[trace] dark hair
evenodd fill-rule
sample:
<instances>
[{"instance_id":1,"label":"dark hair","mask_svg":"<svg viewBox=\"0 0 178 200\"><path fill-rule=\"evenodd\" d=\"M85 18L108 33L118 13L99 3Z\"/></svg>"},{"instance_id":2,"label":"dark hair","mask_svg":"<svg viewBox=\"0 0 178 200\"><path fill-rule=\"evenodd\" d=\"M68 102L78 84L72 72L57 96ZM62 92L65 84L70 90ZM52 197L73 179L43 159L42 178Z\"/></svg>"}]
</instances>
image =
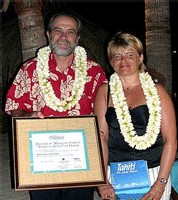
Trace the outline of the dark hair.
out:
<instances>
[{"instance_id":1,"label":"dark hair","mask_svg":"<svg viewBox=\"0 0 178 200\"><path fill-rule=\"evenodd\" d=\"M82 27L82 23L80 19L71 11L62 11L59 13L55 13L51 18L49 21L47 28L47 31L51 31L52 25L55 19L60 16L65 16L73 18L76 22L77 24L77 33L80 34Z\"/></svg>"}]
</instances>

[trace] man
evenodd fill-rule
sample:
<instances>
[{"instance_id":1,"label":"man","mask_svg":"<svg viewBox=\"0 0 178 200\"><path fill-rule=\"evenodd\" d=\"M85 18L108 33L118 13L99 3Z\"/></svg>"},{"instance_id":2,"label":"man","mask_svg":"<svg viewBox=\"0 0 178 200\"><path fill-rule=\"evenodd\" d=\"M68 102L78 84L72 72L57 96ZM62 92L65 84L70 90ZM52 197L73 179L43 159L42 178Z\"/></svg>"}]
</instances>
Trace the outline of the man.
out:
<instances>
[{"instance_id":1,"label":"man","mask_svg":"<svg viewBox=\"0 0 178 200\"><path fill-rule=\"evenodd\" d=\"M63 12L52 17L49 23L47 34L50 45L39 50L37 57L26 62L19 71L7 95L6 108L5 107L6 112L12 116L26 117L27 116L43 118L47 116L85 115L89 115L93 113L93 104L97 90L104 83L108 83L103 69L97 63L87 57L85 49L77 45L80 37L81 21L76 17L70 13L65 13ZM94 194L94 187L90 188L76 188L41 190L31 191L30 193L32 200L93 200Z\"/></svg>"}]
</instances>

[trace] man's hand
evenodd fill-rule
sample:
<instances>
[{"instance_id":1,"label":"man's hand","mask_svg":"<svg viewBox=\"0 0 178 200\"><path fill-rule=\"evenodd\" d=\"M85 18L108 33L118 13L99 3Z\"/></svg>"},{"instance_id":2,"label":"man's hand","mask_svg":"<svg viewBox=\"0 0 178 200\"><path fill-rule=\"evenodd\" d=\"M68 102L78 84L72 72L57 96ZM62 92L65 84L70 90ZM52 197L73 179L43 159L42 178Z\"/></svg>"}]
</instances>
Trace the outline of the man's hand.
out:
<instances>
[{"instance_id":1,"label":"man's hand","mask_svg":"<svg viewBox=\"0 0 178 200\"><path fill-rule=\"evenodd\" d=\"M11 112L11 116L14 117L31 117L44 118L44 115L39 111L28 112L23 110L12 110Z\"/></svg>"}]
</instances>

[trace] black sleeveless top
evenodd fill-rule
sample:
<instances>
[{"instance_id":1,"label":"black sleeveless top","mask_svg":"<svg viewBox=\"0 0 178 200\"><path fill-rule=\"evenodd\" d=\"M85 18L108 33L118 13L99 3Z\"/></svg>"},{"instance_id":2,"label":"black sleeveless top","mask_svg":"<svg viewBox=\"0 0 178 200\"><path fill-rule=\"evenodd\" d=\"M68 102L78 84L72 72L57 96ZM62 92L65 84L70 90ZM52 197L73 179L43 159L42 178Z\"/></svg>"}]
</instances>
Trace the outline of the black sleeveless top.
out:
<instances>
[{"instance_id":1,"label":"black sleeveless top","mask_svg":"<svg viewBox=\"0 0 178 200\"><path fill-rule=\"evenodd\" d=\"M137 150L129 146L129 144L125 142L123 137L121 133L120 134L120 129L115 110L113 107L108 107L106 115L106 120L108 124L109 130L108 146L109 150L109 155L108 166L110 162L117 162L133 160L146 160L148 164L148 168L150 168L155 167L160 165L160 161L163 145L163 141L162 136L163 135L159 134L155 144L145 150ZM144 135L145 133L149 117L148 109L147 105L142 105L130 110L131 118L132 116L132 122L134 126L135 130L139 136Z\"/></svg>"}]
</instances>

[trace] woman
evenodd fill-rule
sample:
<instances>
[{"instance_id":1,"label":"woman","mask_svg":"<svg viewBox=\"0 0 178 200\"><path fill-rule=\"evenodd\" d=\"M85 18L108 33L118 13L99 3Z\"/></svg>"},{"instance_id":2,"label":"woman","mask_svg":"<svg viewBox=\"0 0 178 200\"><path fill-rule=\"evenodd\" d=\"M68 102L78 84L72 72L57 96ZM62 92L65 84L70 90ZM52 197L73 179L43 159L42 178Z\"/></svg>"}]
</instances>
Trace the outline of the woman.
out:
<instances>
[{"instance_id":1,"label":"woman","mask_svg":"<svg viewBox=\"0 0 178 200\"><path fill-rule=\"evenodd\" d=\"M172 101L170 97L163 86L154 82L149 74L145 72L145 66L143 62L143 46L140 40L133 35L119 32L108 42L107 51L108 59L115 72L111 75L109 83L109 90L107 85L102 85L98 91L95 101L95 114L97 114L98 118L106 169L109 173L109 168L110 162L116 162L136 160L146 160L148 165L151 185L151 189L142 197L142 200L154 199L155 200L168 200L171 192L171 187L170 172L175 159L177 145L176 132L176 124L175 113ZM108 180L107 185L98 188L101 195L102 199L115 199L114 189Z\"/></svg>"}]
</instances>

